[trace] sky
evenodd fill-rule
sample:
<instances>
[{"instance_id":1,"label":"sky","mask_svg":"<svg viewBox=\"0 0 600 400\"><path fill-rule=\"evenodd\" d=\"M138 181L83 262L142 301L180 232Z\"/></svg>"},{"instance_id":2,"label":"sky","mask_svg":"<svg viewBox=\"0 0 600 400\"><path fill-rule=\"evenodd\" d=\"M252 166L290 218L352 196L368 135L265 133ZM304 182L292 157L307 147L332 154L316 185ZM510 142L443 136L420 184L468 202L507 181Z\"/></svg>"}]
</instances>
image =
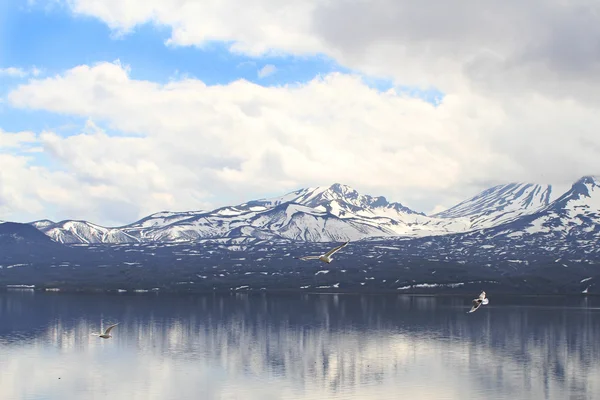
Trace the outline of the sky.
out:
<instances>
[{"instance_id":1,"label":"sky","mask_svg":"<svg viewBox=\"0 0 600 400\"><path fill-rule=\"evenodd\" d=\"M549 183L565 189L582 176L600 174L600 6L597 0L480 1L411 0L306 0L298 3L273 0L6 0L0 3L0 220L17 221L83 219L107 226L125 225L157 211L204 210L282 194L301 188L344 183L365 194L381 195L424 213L439 212L493 185L515 182Z\"/></svg>"}]
</instances>

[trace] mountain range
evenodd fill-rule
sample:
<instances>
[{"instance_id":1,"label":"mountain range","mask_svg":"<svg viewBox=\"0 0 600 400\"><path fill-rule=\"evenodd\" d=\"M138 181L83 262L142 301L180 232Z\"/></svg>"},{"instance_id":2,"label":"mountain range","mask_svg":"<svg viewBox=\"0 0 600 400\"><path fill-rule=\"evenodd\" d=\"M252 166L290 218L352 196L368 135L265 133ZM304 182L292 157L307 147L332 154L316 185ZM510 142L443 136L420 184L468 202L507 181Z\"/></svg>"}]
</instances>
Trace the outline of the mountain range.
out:
<instances>
[{"instance_id":1,"label":"mountain range","mask_svg":"<svg viewBox=\"0 0 600 400\"><path fill-rule=\"evenodd\" d=\"M550 185L514 184L495 186L440 213L425 215L384 198L360 194L348 186L336 184L330 186L297 190L280 197L258 200L208 211L160 212L123 227L104 227L84 221L36 221L29 224L0 223L0 284L25 284L45 287L106 288L129 290L156 290L191 291L219 290L236 291L273 290L435 292L477 291L485 287L494 292L553 293L600 293L600 204L600 178L587 176L578 180L564 193L553 193ZM326 252L334 243L347 240L353 243L339 252L331 265L298 261L293 257Z\"/></svg>"},{"instance_id":2,"label":"mountain range","mask_svg":"<svg viewBox=\"0 0 600 400\"><path fill-rule=\"evenodd\" d=\"M328 187L320 187L297 190L280 197L250 201L239 205L223 207L208 211L176 212L158 212L129 225L118 227L105 227L85 221L71 220L56 222L45 220L30 223L56 241L67 244L178 242L213 238L286 239L316 242L356 240L372 237L418 237L458 233L497 226L537 212L550 205L551 186L532 184L508 184L493 187L443 212L428 216L413 210L397 202L389 202L385 197L364 195L346 185L334 184Z\"/></svg>"}]
</instances>

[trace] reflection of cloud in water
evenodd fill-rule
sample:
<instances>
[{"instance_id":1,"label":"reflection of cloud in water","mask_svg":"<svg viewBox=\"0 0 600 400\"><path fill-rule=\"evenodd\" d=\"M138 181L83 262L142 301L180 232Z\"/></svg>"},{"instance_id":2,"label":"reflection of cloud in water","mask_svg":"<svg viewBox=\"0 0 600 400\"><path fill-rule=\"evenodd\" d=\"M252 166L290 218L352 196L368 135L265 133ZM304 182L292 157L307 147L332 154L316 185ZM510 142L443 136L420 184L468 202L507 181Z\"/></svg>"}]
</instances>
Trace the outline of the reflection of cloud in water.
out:
<instances>
[{"instance_id":1,"label":"reflection of cloud in water","mask_svg":"<svg viewBox=\"0 0 600 400\"><path fill-rule=\"evenodd\" d=\"M0 328L0 399L45 398L77 399L109 396L113 399L250 399L367 399L372 398L451 399L478 396L501 399L536 398L600 398L600 346L596 339L600 330L599 312L576 308L558 308L492 307L476 316L464 314L465 302L453 298L360 296L135 296L37 295L26 297L0 294L0 317L11 329ZM105 322L120 321L113 339L105 341L89 335L99 329L101 316Z\"/></svg>"}]
</instances>

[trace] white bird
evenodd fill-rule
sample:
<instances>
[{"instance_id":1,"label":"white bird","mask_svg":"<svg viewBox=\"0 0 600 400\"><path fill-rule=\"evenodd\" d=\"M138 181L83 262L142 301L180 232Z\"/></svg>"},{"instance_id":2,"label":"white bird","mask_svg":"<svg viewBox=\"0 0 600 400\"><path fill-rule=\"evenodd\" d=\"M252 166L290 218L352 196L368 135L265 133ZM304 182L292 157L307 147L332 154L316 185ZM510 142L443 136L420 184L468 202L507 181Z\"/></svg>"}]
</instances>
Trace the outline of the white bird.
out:
<instances>
[{"instance_id":1,"label":"white bird","mask_svg":"<svg viewBox=\"0 0 600 400\"><path fill-rule=\"evenodd\" d=\"M315 256L294 257L303 260L319 260L328 264L333 260L333 259L332 255L347 245L348 245L349 241L348 241L343 244L330 250L330 251L322 255L316 256Z\"/></svg>"},{"instance_id":2,"label":"white bird","mask_svg":"<svg viewBox=\"0 0 600 400\"><path fill-rule=\"evenodd\" d=\"M486 295L485 291L482 291L478 298L472 300L472 307L470 311L467 312L470 313L474 312L482 305L486 305L490 302L489 301L486 297Z\"/></svg>"},{"instance_id":3,"label":"white bird","mask_svg":"<svg viewBox=\"0 0 600 400\"><path fill-rule=\"evenodd\" d=\"M116 323L118 324L114 324L106 328L107 329L103 332L105 333L99 334L95 333L91 335L97 336L104 339L107 339L112 337L112 335L110 335L110 331L120 323Z\"/></svg>"}]
</instances>

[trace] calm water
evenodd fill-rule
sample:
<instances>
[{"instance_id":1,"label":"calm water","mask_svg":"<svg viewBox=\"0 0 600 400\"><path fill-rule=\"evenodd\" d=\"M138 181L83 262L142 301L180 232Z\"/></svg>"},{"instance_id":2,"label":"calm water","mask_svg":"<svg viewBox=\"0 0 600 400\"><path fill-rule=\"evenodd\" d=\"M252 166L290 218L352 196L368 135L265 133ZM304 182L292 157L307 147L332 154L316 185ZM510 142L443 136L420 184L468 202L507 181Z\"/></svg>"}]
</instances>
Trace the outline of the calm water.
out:
<instances>
[{"instance_id":1,"label":"calm water","mask_svg":"<svg viewBox=\"0 0 600 400\"><path fill-rule=\"evenodd\" d=\"M464 399L484 396L488 399L600 399L600 299L527 298L505 299L491 297L490 304L467 316L469 298L330 295L236 295L212 296L35 294L28 292L0 293L0 400L25 399L126 399L261 399ZM103 340L89 335L100 328L101 319L106 324L119 321L113 339Z\"/></svg>"}]
</instances>

